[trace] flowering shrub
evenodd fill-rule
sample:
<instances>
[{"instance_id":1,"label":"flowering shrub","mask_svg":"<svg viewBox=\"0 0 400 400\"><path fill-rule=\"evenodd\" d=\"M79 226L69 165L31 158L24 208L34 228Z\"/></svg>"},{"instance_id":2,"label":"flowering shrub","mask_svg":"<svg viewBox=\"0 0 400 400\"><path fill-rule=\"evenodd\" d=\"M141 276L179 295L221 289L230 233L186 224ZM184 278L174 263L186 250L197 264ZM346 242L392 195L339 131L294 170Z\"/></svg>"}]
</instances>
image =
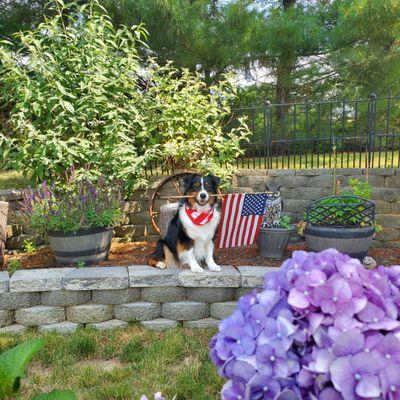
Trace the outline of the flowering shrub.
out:
<instances>
[{"instance_id":1,"label":"flowering shrub","mask_svg":"<svg viewBox=\"0 0 400 400\"><path fill-rule=\"evenodd\" d=\"M116 183L108 185L102 177L94 184L86 179L77 180L73 173L68 175L66 185L62 188L49 187L44 181L38 189L24 191L24 197L20 214L21 219L27 223L37 232L43 234L56 231L69 232L99 227L112 227L122 219L122 207L123 199L121 186Z\"/></svg>"},{"instance_id":2,"label":"flowering shrub","mask_svg":"<svg viewBox=\"0 0 400 400\"><path fill-rule=\"evenodd\" d=\"M221 375L228 379L222 390L222 398L226 400L241 399L276 399L290 393L300 399L324 400L377 399L400 399L400 326L399 317L400 295L400 265L387 268L381 266L374 270L365 270L358 260L331 249L318 253L294 252L292 258L284 262L280 270L266 273L264 289L260 294L254 292L239 299L237 311L221 323L219 332L211 341L211 357Z\"/></svg>"}]
</instances>

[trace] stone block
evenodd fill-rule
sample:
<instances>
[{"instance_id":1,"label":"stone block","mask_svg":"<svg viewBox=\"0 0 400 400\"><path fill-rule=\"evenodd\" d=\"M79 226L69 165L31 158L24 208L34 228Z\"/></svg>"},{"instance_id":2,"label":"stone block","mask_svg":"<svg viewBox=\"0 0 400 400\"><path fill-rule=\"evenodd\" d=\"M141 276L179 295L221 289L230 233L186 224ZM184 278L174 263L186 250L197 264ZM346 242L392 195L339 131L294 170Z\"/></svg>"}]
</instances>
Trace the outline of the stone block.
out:
<instances>
[{"instance_id":1,"label":"stone block","mask_svg":"<svg viewBox=\"0 0 400 400\"><path fill-rule=\"evenodd\" d=\"M380 214L376 215L376 222L386 228L386 227L391 228L395 228L400 229L400 215L394 214Z\"/></svg>"},{"instance_id":2,"label":"stone block","mask_svg":"<svg viewBox=\"0 0 400 400\"><path fill-rule=\"evenodd\" d=\"M309 187L305 188L299 187L301 188L296 188L292 189L292 198L295 199L309 200L312 201L319 199L319 198L327 196L331 194L331 190L329 188Z\"/></svg>"},{"instance_id":3,"label":"stone block","mask_svg":"<svg viewBox=\"0 0 400 400\"><path fill-rule=\"evenodd\" d=\"M89 324L86 326L99 330L106 330L121 329L127 327L127 322L115 319L111 320L110 320L102 322Z\"/></svg>"},{"instance_id":4,"label":"stone block","mask_svg":"<svg viewBox=\"0 0 400 400\"><path fill-rule=\"evenodd\" d=\"M63 280L63 288L67 290L94 290L117 289L123 289L129 287L129 281L127 269L124 267L88 267L84 268L80 268L73 271L66 275Z\"/></svg>"},{"instance_id":5,"label":"stone block","mask_svg":"<svg viewBox=\"0 0 400 400\"><path fill-rule=\"evenodd\" d=\"M376 234L376 240L384 242L395 241L399 240L400 238L400 230L395 228L384 228L383 230L377 233Z\"/></svg>"},{"instance_id":6,"label":"stone block","mask_svg":"<svg viewBox=\"0 0 400 400\"><path fill-rule=\"evenodd\" d=\"M80 325L80 324L68 321L64 321L59 323L44 325L38 327L38 331L43 334L53 332L61 334L70 334L76 331Z\"/></svg>"},{"instance_id":7,"label":"stone block","mask_svg":"<svg viewBox=\"0 0 400 400\"><path fill-rule=\"evenodd\" d=\"M8 293L0 294L0 309L5 310L11 310L23 308L27 308L35 306L39 304L40 300L40 293L36 292L37 293Z\"/></svg>"},{"instance_id":8,"label":"stone block","mask_svg":"<svg viewBox=\"0 0 400 400\"><path fill-rule=\"evenodd\" d=\"M310 169L306 169L296 170L295 173L296 176L316 176L330 174L332 170L330 169L326 169L308 168Z\"/></svg>"},{"instance_id":9,"label":"stone block","mask_svg":"<svg viewBox=\"0 0 400 400\"><path fill-rule=\"evenodd\" d=\"M400 214L400 200L395 202L390 203L391 211L391 213Z\"/></svg>"},{"instance_id":10,"label":"stone block","mask_svg":"<svg viewBox=\"0 0 400 400\"><path fill-rule=\"evenodd\" d=\"M126 289L102 290L94 290L92 293L92 302L98 304L121 304L134 302L140 299L140 288L124 288Z\"/></svg>"},{"instance_id":11,"label":"stone block","mask_svg":"<svg viewBox=\"0 0 400 400\"><path fill-rule=\"evenodd\" d=\"M400 199L400 190L396 188L373 188L372 194L372 198L375 200L381 200L390 202L399 201Z\"/></svg>"},{"instance_id":12,"label":"stone block","mask_svg":"<svg viewBox=\"0 0 400 400\"><path fill-rule=\"evenodd\" d=\"M274 267L252 266L242 266L237 268L240 273L242 278L241 282L241 286L247 288L262 287L264 282L264 275L268 272L279 270L279 267Z\"/></svg>"},{"instance_id":13,"label":"stone block","mask_svg":"<svg viewBox=\"0 0 400 400\"><path fill-rule=\"evenodd\" d=\"M65 309L62 307L40 306L36 306L34 307L20 309L15 311L15 319L18 324L28 326L38 326L42 325L53 324L65 321Z\"/></svg>"},{"instance_id":14,"label":"stone block","mask_svg":"<svg viewBox=\"0 0 400 400\"><path fill-rule=\"evenodd\" d=\"M8 238L6 242L6 248L9 250L19 250L23 249L25 241L29 241L33 242L35 246L38 246L44 244L43 240L40 235L37 235L26 234L22 235Z\"/></svg>"},{"instance_id":15,"label":"stone block","mask_svg":"<svg viewBox=\"0 0 400 400\"><path fill-rule=\"evenodd\" d=\"M191 321L184 321L182 325L186 328L193 329L201 329L218 328L220 321L220 320L213 318L205 318L203 319Z\"/></svg>"},{"instance_id":16,"label":"stone block","mask_svg":"<svg viewBox=\"0 0 400 400\"><path fill-rule=\"evenodd\" d=\"M56 291L49 291L41 293L41 304L49 306L69 306L83 304L87 303L91 301L91 291L86 291L58 290Z\"/></svg>"},{"instance_id":17,"label":"stone block","mask_svg":"<svg viewBox=\"0 0 400 400\"><path fill-rule=\"evenodd\" d=\"M283 199L283 209L285 212L298 213L304 213L306 209L307 205L311 202L309 200L293 199Z\"/></svg>"},{"instance_id":18,"label":"stone block","mask_svg":"<svg viewBox=\"0 0 400 400\"><path fill-rule=\"evenodd\" d=\"M368 171L369 175L376 175L387 176L391 176L395 175L396 171L398 171L398 169L392 168L370 168Z\"/></svg>"},{"instance_id":19,"label":"stone block","mask_svg":"<svg viewBox=\"0 0 400 400\"><path fill-rule=\"evenodd\" d=\"M114 310L115 318L124 321L128 322L133 321L146 321L154 319L159 318L161 314L161 305L157 303L141 302L135 302L115 306Z\"/></svg>"},{"instance_id":20,"label":"stone block","mask_svg":"<svg viewBox=\"0 0 400 400\"><path fill-rule=\"evenodd\" d=\"M222 270L219 272L212 272L206 269L205 269L203 273L193 273L190 269L186 269L180 272L179 276L179 280L180 284L184 287L239 287L241 279L239 272L235 268L231 266L221 266Z\"/></svg>"},{"instance_id":21,"label":"stone block","mask_svg":"<svg viewBox=\"0 0 400 400\"><path fill-rule=\"evenodd\" d=\"M392 212L391 209L391 203L381 200L375 200L375 206L376 204L375 210L377 214L389 214ZM392 204L394 204L393 202Z\"/></svg>"},{"instance_id":22,"label":"stone block","mask_svg":"<svg viewBox=\"0 0 400 400\"><path fill-rule=\"evenodd\" d=\"M169 286L165 287L146 287L141 290L141 300L145 302L159 303L168 302L172 302L184 300L186 299L186 288L175 286Z\"/></svg>"},{"instance_id":23,"label":"stone block","mask_svg":"<svg viewBox=\"0 0 400 400\"><path fill-rule=\"evenodd\" d=\"M62 290L62 281L65 276L75 271L77 268L44 268L42 269L34 269L20 270L16 271L10 279L10 292L30 292L51 291Z\"/></svg>"},{"instance_id":24,"label":"stone block","mask_svg":"<svg viewBox=\"0 0 400 400\"><path fill-rule=\"evenodd\" d=\"M320 188L324 188L331 189L333 184L333 177L332 173L326 173L328 174L317 176L313 176L308 178L304 185L299 184L299 182L294 186L298 188L303 186L309 187ZM306 177L296 176L297 179L301 178L305 178Z\"/></svg>"},{"instance_id":25,"label":"stone block","mask_svg":"<svg viewBox=\"0 0 400 400\"><path fill-rule=\"evenodd\" d=\"M234 298L234 294L235 288L229 288L221 287L223 288L214 287L216 288L208 287L200 287L198 288L187 288L187 296L188 300L208 303L213 302L220 302L229 301Z\"/></svg>"},{"instance_id":26,"label":"stone block","mask_svg":"<svg viewBox=\"0 0 400 400\"><path fill-rule=\"evenodd\" d=\"M7 271L0 271L0 294L7 293L9 290L9 275ZM1 304L0 307L1 309Z\"/></svg>"},{"instance_id":27,"label":"stone block","mask_svg":"<svg viewBox=\"0 0 400 400\"><path fill-rule=\"evenodd\" d=\"M290 170L276 169L272 169L267 171L267 175L271 177L279 177L286 176L295 175L295 170Z\"/></svg>"},{"instance_id":28,"label":"stone block","mask_svg":"<svg viewBox=\"0 0 400 400\"><path fill-rule=\"evenodd\" d=\"M144 226L140 229L137 228L141 226L139 225L120 225L122 226L118 226L114 227L114 233L115 237L131 237L131 238L136 236L143 235L144 231ZM131 220L131 215L133 215L132 220L136 214L130 214L129 216L129 220Z\"/></svg>"},{"instance_id":29,"label":"stone block","mask_svg":"<svg viewBox=\"0 0 400 400\"><path fill-rule=\"evenodd\" d=\"M209 316L209 304L204 302L186 301L181 302L165 303L162 306L162 315L164 318L181 321L196 320L205 318Z\"/></svg>"},{"instance_id":30,"label":"stone block","mask_svg":"<svg viewBox=\"0 0 400 400\"><path fill-rule=\"evenodd\" d=\"M210 313L211 317L218 319L223 319L233 314L237 307L237 302L233 301L229 302L212 303L210 306Z\"/></svg>"},{"instance_id":31,"label":"stone block","mask_svg":"<svg viewBox=\"0 0 400 400\"><path fill-rule=\"evenodd\" d=\"M29 328L26 326L21 325L17 324L13 324L15 325L11 325L1 328L0 329L0 334L20 334L25 332Z\"/></svg>"},{"instance_id":32,"label":"stone block","mask_svg":"<svg viewBox=\"0 0 400 400\"><path fill-rule=\"evenodd\" d=\"M171 320L162 318L152 320L148 321L142 321L141 323L143 327L150 330L159 331L163 331L177 327L179 323L176 321Z\"/></svg>"},{"instance_id":33,"label":"stone block","mask_svg":"<svg viewBox=\"0 0 400 400\"><path fill-rule=\"evenodd\" d=\"M8 326L13 324L14 320L14 311L8 310L0 310L0 328L3 327Z\"/></svg>"},{"instance_id":34,"label":"stone block","mask_svg":"<svg viewBox=\"0 0 400 400\"><path fill-rule=\"evenodd\" d=\"M385 186L391 188L400 188L400 175L395 175L393 176L385 177Z\"/></svg>"},{"instance_id":35,"label":"stone block","mask_svg":"<svg viewBox=\"0 0 400 400\"><path fill-rule=\"evenodd\" d=\"M66 314L67 320L72 322L79 323L93 323L102 322L113 318L113 310L111 305L91 304L83 304L85 305L68 306L66 309Z\"/></svg>"},{"instance_id":36,"label":"stone block","mask_svg":"<svg viewBox=\"0 0 400 400\"><path fill-rule=\"evenodd\" d=\"M136 265L134 266L129 266L128 269L129 275L130 287L143 287L178 286L178 279L179 269L171 268L161 270L156 268L144 265Z\"/></svg>"}]
</instances>

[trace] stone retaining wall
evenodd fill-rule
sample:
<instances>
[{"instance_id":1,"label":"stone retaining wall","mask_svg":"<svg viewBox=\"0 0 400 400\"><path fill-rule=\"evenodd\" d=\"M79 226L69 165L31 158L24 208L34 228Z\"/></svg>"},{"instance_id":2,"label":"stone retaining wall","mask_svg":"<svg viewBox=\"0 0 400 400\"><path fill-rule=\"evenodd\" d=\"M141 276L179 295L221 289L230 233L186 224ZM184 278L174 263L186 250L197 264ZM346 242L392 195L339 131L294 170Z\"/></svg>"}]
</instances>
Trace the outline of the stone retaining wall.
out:
<instances>
[{"instance_id":1,"label":"stone retaining wall","mask_svg":"<svg viewBox=\"0 0 400 400\"><path fill-rule=\"evenodd\" d=\"M72 332L80 326L88 326L98 329L109 329L127 326L128 322L137 321L148 329L162 330L182 324L187 327L194 328L216 327L220 320L230 315L236 307L236 300L245 293L262 287L264 274L274 268L262 267L239 267L223 266L221 272L217 273L207 271L203 274L195 274L188 270L171 269L160 270L146 266L132 266L126 267L54 268L16 271L10 278L7 272L0 272L0 333L21 332L30 327L37 327L40 332L57 331L61 333Z\"/></svg>"},{"instance_id":2,"label":"stone retaining wall","mask_svg":"<svg viewBox=\"0 0 400 400\"><path fill-rule=\"evenodd\" d=\"M291 216L296 223L301 219L308 203L321 197L331 194L333 181L333 169L279 170L251 170L247 169L238 171L234 180L232 192L250 192L265 191L265 183L273 183L281 185L281 191L283 199L284 211ZM368 179L373 188L373 199L376 203L377 222L383 226L384 230L377 234L374 245L400 248L400 169L370 169ZM115 228L115 240L150 241L158 239L158 235L152 227L148 210L150 198L159 184L166 176L151 176L148 190L137 190L126 204L124 224ZM15 218L15 211L18 207L18 202L21 197L21 191L9 190L0 192L0 200L10 201L7 249L21 249L24 241L29 239L38 245L42 240L27 228L19 225ZM337 178L341 183L341 188L346 188L350 177L365 179L365 169L342 169L338 168L337 173ZM176 189L171 184L163 189L162 195L177 194Z\"/></svg>"}]
</instances>

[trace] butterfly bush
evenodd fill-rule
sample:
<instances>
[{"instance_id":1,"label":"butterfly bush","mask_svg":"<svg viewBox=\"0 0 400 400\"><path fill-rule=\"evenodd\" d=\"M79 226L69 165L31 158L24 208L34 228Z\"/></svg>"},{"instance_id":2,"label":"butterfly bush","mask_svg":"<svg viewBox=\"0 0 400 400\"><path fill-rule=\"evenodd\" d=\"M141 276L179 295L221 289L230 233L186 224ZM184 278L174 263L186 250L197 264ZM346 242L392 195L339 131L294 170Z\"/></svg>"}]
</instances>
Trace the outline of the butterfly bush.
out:
<instances>
[{"instance_id":1,"label":"butterfly bush","mask_svg":"<svg viewBox=\"0 0 400 400\"><path fill-rule=\"evenodd\" d=\"M400 295L400 266L385 267L381 266L374 270L366 270L358 260L331 249L318 253L294 252L292 258L285 261L279 270L266 273L263 292L259 293L255 291L242 297L235 312L220 323L219 331L210 343L210 354L220 373L227 381L222 390L222 400L247 399L251 400L291 398L317 400L384 399L395 400L400 399L400 324L399 317Z\"/></svg>"}]
</instances>

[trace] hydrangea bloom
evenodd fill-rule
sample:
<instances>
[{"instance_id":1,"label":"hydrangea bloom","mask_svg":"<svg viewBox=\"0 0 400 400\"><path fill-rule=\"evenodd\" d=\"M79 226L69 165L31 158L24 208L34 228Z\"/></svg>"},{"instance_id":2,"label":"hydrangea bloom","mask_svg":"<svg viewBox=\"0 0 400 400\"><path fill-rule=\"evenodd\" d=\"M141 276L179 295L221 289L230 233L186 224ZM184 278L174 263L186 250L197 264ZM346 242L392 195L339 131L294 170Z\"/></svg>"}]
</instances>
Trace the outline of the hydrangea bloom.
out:
<instances>
[{"instance_id":1,"label":"hydrangea bloom","mask_svg":"<svg viewBox=\"0 0 400 400\"><path fill-rule=\"evenodd\" d=\"M264 289L261 293L253 292L242 297L235 312L229 317L221 322L219 331L210 344L210 354L220 373L227 381L222 390L222 400L268 400L293 398L315 400L338 400L377 399L400 400L400 265L387 268L381 266L374 270L366 270L358 260L331 249L318 253L294 252L292 258L284 262L280 270L267 273L265 277Z\"/></svg>"}]
</instances>

